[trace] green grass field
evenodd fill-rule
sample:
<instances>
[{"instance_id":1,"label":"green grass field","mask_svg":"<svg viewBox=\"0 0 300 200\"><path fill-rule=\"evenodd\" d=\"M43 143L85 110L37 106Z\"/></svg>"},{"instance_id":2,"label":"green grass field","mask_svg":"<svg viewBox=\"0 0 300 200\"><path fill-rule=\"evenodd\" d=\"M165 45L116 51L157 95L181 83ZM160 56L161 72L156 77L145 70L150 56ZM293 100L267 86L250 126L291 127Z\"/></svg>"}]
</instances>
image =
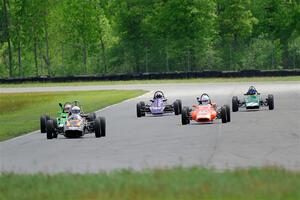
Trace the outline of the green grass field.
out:
<instances>
[{"instance_id":1,"label":"green grass field","mask_svg":"<svg viewBox=\"0 0 300 200\"><path fill-rule=\"evenodd\" d=\"M115 199L134 200L136 199L147 200L153 199L158 200L172 200L177 199L188 200L203 199L210 200L214 199L219 200L233 200L237 199L248 200L293 200L300 199L300 172L293 172L275 168L253 169L243 169L232 171L227 171L219 172L215 170L198 168L176 168L172 169L150 170L141 172L127 171L114 172L110 173L86 174L68 174L46 175L39 174L35 175L24 175L4 174L0 175L0 199L19 200L38 200L42 199L46 200L50 199L61 200L74 200L78 199L87 200L108 200Z\"/></svg>"},{"instance_id":2,"label":"green grass field","mask_svg":"<svg viewBox=\"0 0 300 200\"><path fill-rule=\"evenodd\" d=\"M19 84L0 84L0 88L13 87L34 87L55 86L70 86L91 85L114 85L135 84L146 84L153 83L151 84L168 83L202 83L221 82L219 83L226 82L260 82L269 81L267 82L276 81L300 81L300 76L289 76L287 77L260 77L238 78L204 78L182 79L177 79L155 80L141 80L119 81L100 81L80 82L76 82L54 83L34 83L30 82Z\"/></svg>"},{"instance_id":3,"label":"green grass field","mask_svg":"<svg viewBox=\"0 0 300 200\"><path fill-rule=\"evenodd\" d=\"M108 91L96 91L64 92L30 93L26 93L0 94L0 120L1 124L0 135L0 141L39 129L39 119L41 114L48 114L54 118L59 110L58 102L62 102L79 100L83 106L85 112L89 112L101 109L102 108L145 93L146 92L140 90L132 91L125 91L112 90Z\"/></svg>"}]
</instances>

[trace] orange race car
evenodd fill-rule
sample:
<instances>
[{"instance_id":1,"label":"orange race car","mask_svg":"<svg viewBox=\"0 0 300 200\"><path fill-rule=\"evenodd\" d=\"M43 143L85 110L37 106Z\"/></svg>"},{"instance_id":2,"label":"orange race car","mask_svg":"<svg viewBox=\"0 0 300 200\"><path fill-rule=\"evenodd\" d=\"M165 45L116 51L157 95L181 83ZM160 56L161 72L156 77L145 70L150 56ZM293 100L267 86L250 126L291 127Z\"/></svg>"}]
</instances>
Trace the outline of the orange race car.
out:
<instances>
[{"instance_id":1,"label":"orange race car","mask_svg":"<svg viewBox=\"0 0 300 200\"><path fill-rule=\"evenodd\" d=\"M199 104L197 105L193 105L193 109L188 108L190 107L185 107L182 109L182 113L181 117L182 121L182 125L185 125L190 123L190 119L201 123L210 123L214 121L216 119L221 119L223 124L224 123L230 122L230 108L227 104L223 106L219 108L218 109L216 104L211 102L210 98L208 94L204 93L205 94L202 94L200 98L198 96L197 100Z\"/></svg>"}]
</instances>

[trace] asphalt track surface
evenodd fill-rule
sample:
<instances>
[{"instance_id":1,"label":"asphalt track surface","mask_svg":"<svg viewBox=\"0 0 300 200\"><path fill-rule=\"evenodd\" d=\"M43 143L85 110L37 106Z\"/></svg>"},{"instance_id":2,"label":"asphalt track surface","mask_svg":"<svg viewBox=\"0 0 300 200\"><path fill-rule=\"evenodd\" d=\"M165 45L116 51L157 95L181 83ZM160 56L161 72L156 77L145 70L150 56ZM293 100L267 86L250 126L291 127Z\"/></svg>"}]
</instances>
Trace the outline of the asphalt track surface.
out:
<instances>
[{"instance_id":1,"label":"asphalt track surface","mask_svg":"<svg viewBox=\"0 0 300 200\"><path fill-rule=\"evenodd\" d=\"M162 84L110 86L57 87L39 88L1 88L1 92L23 92L54 91L87 90L114 89L143 89L151 92L139 97L114 105L97 112L98 115L105 116L107 121L107 136L103 138L96 138L91 134L78 139L67 139L60 135L57 139L47 140L45 135L38 131L0 143L0 172L32 173L43 172L47 173L68 172L76 172L80 173L106 171L118 169L133 169L137 170L153 168L165 168L177 166L199 166L220 169L228 169L250 167L258 167L274 165L293 170L300 170L300 82L261 82L259 83L220 83ZM142 100L147 102L155 90L163 90L170 103L178 98L182 100L183 104L190 106L196 103L196 97L206 91L218 105L231 104L231 99L234 94L241 97L251 84L255 85L264 98L269 94L274 94L275 102L275 110L269 111L266 107L257 111L242 111L235 113L231 113L231 122L223 125L219 120L211 124L203 124L193 123L185 126L181 125L181 118L172 114L157 117L149 116L137 119L136 114L136 103Z\"/></svg>"}]
</instances>

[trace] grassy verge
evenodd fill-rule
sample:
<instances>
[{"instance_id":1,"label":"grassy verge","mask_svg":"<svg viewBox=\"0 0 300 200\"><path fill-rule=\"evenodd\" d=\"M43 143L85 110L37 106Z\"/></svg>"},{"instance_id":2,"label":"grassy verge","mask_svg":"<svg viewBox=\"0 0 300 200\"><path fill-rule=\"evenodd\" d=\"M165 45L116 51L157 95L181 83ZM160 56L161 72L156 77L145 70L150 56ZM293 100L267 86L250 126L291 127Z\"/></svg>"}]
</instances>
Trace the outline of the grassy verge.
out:
<instances>
[{"instance_id":1,"label":"grassy verge","mask_svg":"<svg viewBox=\"0 0 300 200\"><path fill-rule=\"evenodd\" d=\"M204 78L182 79L177 79L155 80L141 80L119 81L100 81L80 82L76 82L54 83L34 83L30 82L19 84L0 84L0 88L11 87L35 87L56 86L70 86L91 85L114 85L135 84L145 84L154 83L152 84L158 83L156 84L163 83L202 83L221 82L219 83L226 82L262 82L266 81L270 82L275 81L300 81L300 76L289 76L287 77L259 77L237 78Z\"/></svg>"},{"instance_id":2,"label":"grassy verge","mask_svg":"<svg viewBox=\"0 0 300 200\"><path fill-rule=\"evenodd\" d=\"M1 124L0 133L0 141L6 139L10 138L39 129L39 118L41 114L48 114L54 117L59 110L58 103L61 102L79 100L83 106L85 112L89 112L101 109L102 108L142 94L145 92L140 90L132 91L124 91L112 90L110 91L96 91L64 92L31 93L2 94L0 94L0 120Z\"/></svg>"},{"instance_id":3,"label":"grassy verge","mask_svg":"<svg viewBox=\"0 0 300 200\"><path fill-rule=\"evenodd\" d=\"M94 200L99 199L103 200L118 199L141 199L145 200L150 199L162 200L185 199L219 199L226 200L241 199L245 200L260 199L284 200L295 199L300 199L300 172L291 172L276 168L252 169L245 169L230 171L218 172L214 170L195 168L184 169L180 168L175 169L155 170L140 172L126 171L114 172L107 174L103 173L93 174L68 174L46 175L41 174L35 175L24 175L4 174L0 175L0 190L2 199L18 200L20 199L27 200L46 199L65 200L70 199L74 200L79 199Z\"/></svg>"}]
</instances>

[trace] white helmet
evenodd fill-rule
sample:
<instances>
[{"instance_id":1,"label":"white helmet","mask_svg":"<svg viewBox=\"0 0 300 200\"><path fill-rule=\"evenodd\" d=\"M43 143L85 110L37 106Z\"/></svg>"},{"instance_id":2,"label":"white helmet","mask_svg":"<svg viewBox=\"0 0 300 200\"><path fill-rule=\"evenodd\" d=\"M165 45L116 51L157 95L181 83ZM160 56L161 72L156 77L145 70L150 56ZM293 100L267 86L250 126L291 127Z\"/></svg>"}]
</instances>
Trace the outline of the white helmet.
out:
<instances>
[{"instance_id":1,"label":"white helmet","mask_svg":"<svg viewBox=\"0 0 300 200\"><path fill-rule=\"evenodd\" d=\"M80 114L80 108L78 106L74 106L73 108L72 106L71 113L74 114Z\"/></svg>"},{"instance_id":2,"label":"white helmet","mask_svg":"<svg viewBox=\"0 0 300 200\"><path fill-rule=\"evenodd\" d=\"M208 95L203 95L200 100L201 102L201 104L209 104L210 103L210 99Z\"/></svg>"},{"instance_id":3,"label":"white helmet","mask_svg":"<svg viewBox=\"0 0 300 200\"><path fill-rule=\"evenodd\" d=\"M72 105L70 103L66 103L64 106L64 112L66 113L70 112Z\"/></svg>"}]
</instances>

